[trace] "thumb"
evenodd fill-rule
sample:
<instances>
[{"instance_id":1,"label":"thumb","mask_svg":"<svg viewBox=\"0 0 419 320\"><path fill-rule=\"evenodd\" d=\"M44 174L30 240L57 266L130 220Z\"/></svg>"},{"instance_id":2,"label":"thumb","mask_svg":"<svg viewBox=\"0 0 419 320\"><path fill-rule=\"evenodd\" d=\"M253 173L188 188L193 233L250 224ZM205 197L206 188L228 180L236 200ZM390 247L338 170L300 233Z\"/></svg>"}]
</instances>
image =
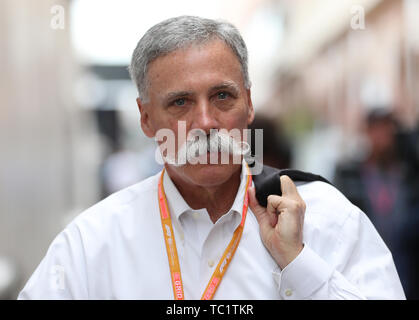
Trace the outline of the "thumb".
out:
<instances>
[{"instance_id":1,"label":"thumb","mask_svg":"<svg viewBox=\"0 0 419 320\"><path fill-rule=\"evenodd\" d=\"M294 196L298 195L298 192L296 187L294 183L289 176L285 175L282 175L280 178L282 192L284 196L288 195L289 196Z\"/></svg>"}]
</instances>

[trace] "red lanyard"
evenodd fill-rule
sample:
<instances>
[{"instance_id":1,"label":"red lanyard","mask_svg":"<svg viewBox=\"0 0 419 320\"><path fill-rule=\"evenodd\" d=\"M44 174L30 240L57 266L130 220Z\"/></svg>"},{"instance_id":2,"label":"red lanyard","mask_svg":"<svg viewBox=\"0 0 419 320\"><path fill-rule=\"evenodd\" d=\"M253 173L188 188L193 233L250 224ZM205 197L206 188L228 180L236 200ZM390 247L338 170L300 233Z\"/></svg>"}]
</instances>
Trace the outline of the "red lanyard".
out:
<instances>
[{"instance_id":1,"label":"red lanyard","mask_svg":"<svg viewBox=\"0 0 419 320\"><path fill-rule=\"evenodd\" d=\"M166 247L170 270L174 296L176 300L184 300L184 294L178 255L176 245L169 208L168 207L163 185L164 168L163 170L158 185L158 195L161 220ZM248 206L248 196L247 191L252 180L250 170L246 163L247 174L247 178L244 199L241 224L236 229L230 242L223 254L209 281L203 294L200 300L208 300L212 299L230 263L239 244L243 232Z\"/></svg>"}]
</instances>

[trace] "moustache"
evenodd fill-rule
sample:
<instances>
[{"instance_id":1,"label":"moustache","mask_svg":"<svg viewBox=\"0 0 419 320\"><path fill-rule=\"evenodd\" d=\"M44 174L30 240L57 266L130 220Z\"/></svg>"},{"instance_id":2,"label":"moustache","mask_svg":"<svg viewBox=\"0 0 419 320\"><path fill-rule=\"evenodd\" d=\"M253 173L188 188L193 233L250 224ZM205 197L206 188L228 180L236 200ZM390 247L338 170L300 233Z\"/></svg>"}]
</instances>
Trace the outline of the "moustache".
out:
<instances>
[{"instance_id":1,"label":"moustache","mask_svg":"<svg viewBox=\"0 0 419 320\"><path fill-rule=\"evenodd\" d=\"M215 130L211 130L210 134L207 134L201 130L198 130L189 135L193 135L180 147L175 156L175 158L168 156L165 157L167 162L172 165L179 167L188 164L207 163L207 153L221 153L221 159L229 159L231 154L233 157L233 161L238 158L237 162L241 164L241 157L250 153L250 147L248 143L244 141L238 141L231 136L224 132ZM218 164L218 155L215 159L210 157L210 165L211 164ZM213 159L215 163L212 163L211 159Z\"/></svg>"}]
</instances>

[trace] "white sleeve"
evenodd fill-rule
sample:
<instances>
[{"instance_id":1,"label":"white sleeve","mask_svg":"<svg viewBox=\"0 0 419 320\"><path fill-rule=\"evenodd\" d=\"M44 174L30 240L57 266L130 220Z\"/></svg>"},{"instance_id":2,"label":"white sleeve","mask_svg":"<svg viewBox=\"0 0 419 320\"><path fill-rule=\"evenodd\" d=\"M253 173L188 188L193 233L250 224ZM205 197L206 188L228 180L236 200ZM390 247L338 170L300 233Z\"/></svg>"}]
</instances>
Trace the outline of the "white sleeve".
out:
<instances>
[{"instance_id":1,"label":"white sleeve","mask_svg":"<svg viewBox=\"0 0 419 320\"><path fill-rule=\"evenodd\" d=\"M51 244L45 256L18 296L18 299L88 299L87 284L87 278L85 268L85 260L84 251L79 231L75 224L70 224L67 228L58 235Z\"/></svg>"},{"instance_id":2,"label":"white sleeve","mask_svg":"<svg viewBox=\"0 0 419 320\"><path fill-rule=\"evenodd\" d=\"M306 244L298 256L282 270L274 271L274 277L278 285L281 297L287 299L406 299L390 252L372 224L363 212L354 206L352 217L347 220L343 228L346 234L352 234L356 237L350 250L346 250L349 254L345 257L345 261L341 263L340 271L333 267Z\"/></svg>"}]
</instances>

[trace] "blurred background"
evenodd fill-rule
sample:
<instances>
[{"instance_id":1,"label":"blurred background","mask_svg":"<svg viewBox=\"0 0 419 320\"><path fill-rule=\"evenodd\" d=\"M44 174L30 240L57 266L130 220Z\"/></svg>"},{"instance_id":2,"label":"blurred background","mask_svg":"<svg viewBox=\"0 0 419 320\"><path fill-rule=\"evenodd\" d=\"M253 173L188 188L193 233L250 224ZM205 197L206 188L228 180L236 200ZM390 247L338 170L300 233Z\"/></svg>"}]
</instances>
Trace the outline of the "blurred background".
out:
<instances>
[{"instance_id":1,"label":"blurred background","mask_svg":"<svg viewBox=\"0 0 419 320\"><path fill-rule=\"evenodd\" d=\"M0 0L0 6L0 243L0 299L13 299L40 262L52 240L75 216L109 194L158 172L160 168L154 160L154 141L146 138L140 128L135 89L129 78L127 68L133 49L146 30L163 19L184 14L227 19L239 28L248 46L252 96L257 115L253 128L264 128L264 163L282 168L289 167L321 174L332 182L368 215L391 250L408 298L418 298L419 212L419 137L418 129L419 95L419 0L218 0L204 1L182 0L173 1L155 0Z\"/></svg>"}]
</instances>

